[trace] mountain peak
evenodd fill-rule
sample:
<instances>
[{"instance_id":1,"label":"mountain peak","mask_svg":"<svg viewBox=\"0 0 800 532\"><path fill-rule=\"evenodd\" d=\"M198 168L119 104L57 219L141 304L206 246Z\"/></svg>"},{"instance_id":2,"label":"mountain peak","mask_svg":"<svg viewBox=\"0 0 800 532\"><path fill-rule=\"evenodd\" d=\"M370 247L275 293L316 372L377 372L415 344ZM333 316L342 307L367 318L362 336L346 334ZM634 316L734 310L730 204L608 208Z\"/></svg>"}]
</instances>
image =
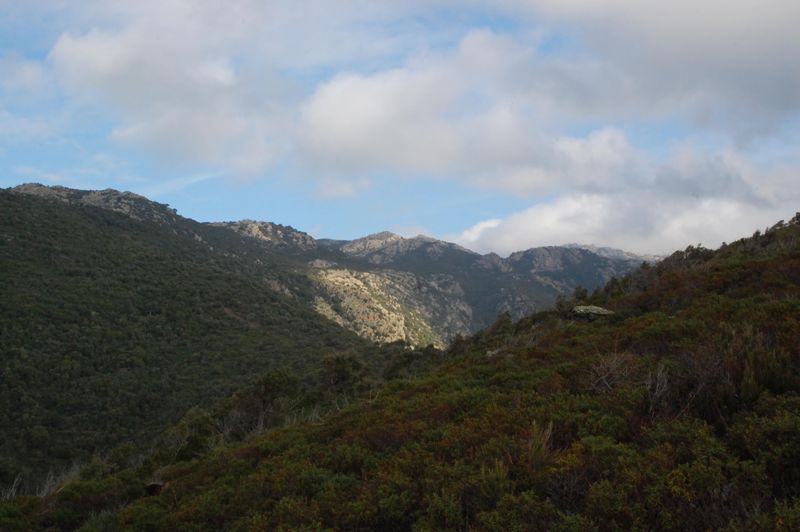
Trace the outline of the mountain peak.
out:
<instances>
[{"instance_id":1,"label":"mountain peak","mask_svg":"<svg viewBox=\"0 0 800 532\"><path fill-rule=\"evenodd\" d=\"M12 188L11 192L31 195L56 199L69 199L79 197L83 198L90 197L97 199L102 198L110 199L115 198L153 202L143 196L127 191L120 191L115 189L89 190L84 190L74 189L57 185L51 186L45 185L38 183L25 183Z\"/></svg>"},{"instance_id":2,"label":"mountain peak","mask_svg":"<svg viewBox=\"0 0 800 532\"><path fill-rule=\"evenodd\" d=\"M353 255L364 255L381 249L390 244L404 240L403 237L388 231L383 231L350 241L343 245L340 249L345 253Z\"/></svg>"},{"instance_id":3,"label":"mountain peak","mask_svg":"<svg viewBox=\"0 0 800 532\"><path fill-rule=\"evenodd\" d=\"M401 240L404 238L394 232L387 231L380 232L368 235L356 240L365 240L394 241Z\"/></svg>"},{"instance_id":4,"label":"mountain peak","mask_svg":"<svg viewBox=\"0 0 800 532\"><path fill-rule=\"evenodd\" d=\"M603 257L608 258L634 261L635 262L657 262L664 258L664 256L648 254L638 254L622 250L615 248L583 244L570 243L563 246L564 247L574 249L581 249L589 251Z\"/></svg>"},{"instance_id":5,"label":"mountain peak","mask_svg":"<svg viewBox=\"0 0 800 532\"><path fill-rule=\"evenodd\" d=\"M282 247L293 247L302 250L316 249L317 245L316 241L313 237L306 233L289 226L268 222L245 219L241 221L212 223L211 225L227 228L237 233L247 237L254 238L267 244Z\"/></svg>"},{"instance_id":6,"label":"mountain peak","mask_svg":"<svg viewBox=\"0 0 800 532\"><path fill-rule=\"evenodd\" d=\"M73 189L61 186L48 186L37 183L27 183L9 189L12 193L28 195L65 203L96 207L120 213L140 221L146 220L164 223L175 220L177 212L167 205L155 202L132 192L112 189L94 190L83 190Z\"/></svg>"}]
</instances>

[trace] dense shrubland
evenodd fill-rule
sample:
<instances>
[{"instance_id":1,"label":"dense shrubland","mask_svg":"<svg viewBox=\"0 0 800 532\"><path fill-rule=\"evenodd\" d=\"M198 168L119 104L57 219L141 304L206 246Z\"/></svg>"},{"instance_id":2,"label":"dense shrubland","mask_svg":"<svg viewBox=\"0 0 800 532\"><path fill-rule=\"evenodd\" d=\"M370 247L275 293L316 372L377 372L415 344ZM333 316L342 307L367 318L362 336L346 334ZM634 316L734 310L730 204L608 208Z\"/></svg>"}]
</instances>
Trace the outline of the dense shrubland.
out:
<instances>
[{"instance_id":1,"label":"dense shrubland","mask_svg":"<svg viewBox=\"0 0 800 532\"><path fill-rule=\"evenodd\" d=\"M797 219L714 251L693 247L622 278L591 294L577 293L584 301L615 310L615 315L591 321L578 320L569 312L574 301L562 301L560 308L516 321L502 315L492 327L469 338L457 338L445 353L409 351L397 346L380 372L367 372L362 362L346 355L327 359L304 388L287 375L273 372L209 411L195 411L162 437L161 449L136 460L102 456L49 496L17 498L0 506L0 528L179 530L345 529L350 530L591 530L640 529L685 530L797 530L800 526L800 226ZM295 417L282 415L282 427L262 432L259 420L274 412L295 411ZM389 382L382 386L370 376L379 374Z\"/></svg>"}]
</instances>

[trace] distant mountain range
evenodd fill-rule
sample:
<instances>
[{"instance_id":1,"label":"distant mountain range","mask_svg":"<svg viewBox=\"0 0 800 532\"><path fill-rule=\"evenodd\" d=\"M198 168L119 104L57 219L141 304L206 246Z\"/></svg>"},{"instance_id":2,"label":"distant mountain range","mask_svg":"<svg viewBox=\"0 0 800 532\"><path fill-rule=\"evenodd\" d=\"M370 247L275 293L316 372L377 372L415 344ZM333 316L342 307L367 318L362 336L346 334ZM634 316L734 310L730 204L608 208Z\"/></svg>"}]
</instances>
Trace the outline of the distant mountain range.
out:
<instances>
[{"instance_id":1,"label":"distant mountain range","mask_svg":"<svg viewBox=\"0 0 800 532\"><path fill-rule=\"evenodd\" d=\"M12 193L36 196L78 206L99 207L123 214L135 220L152 222L169 227L174 234L206 244L209 250L240 261L241 267L255 270L267 287L303 300L324 316L370 340L384 342L401 340L414 345L442 345L457 335L466 335L489 325L501 314L507 312L515 319L552 306L559 295L569 295L579 285L591 290L655 257L637 255L619 250L574 244L527 249L503 258L493 253L482 255L455 244L424 236L405 238L389 232L383 232L348 241L315 238L294 228L270 222L246 220L233 222L197 223L182 217L173 209L132 193L112 190L84 191L26 183L8 190Z\"/></svg>"}]
</instances>

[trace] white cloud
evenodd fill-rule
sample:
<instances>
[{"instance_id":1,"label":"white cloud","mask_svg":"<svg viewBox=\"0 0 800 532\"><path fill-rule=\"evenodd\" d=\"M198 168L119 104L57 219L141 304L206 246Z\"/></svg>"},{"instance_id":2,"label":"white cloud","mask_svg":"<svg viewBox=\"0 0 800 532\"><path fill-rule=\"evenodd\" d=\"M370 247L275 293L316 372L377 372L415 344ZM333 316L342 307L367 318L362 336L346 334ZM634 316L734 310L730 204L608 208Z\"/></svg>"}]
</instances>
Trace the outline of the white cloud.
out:
<instances>
[{"instance_id":1,"label":"white cloud","mask_svg":"<svg viewBox=\"0 0 800 532\"><path fill-rule=\"evenodd\" d=\"M621 111L633 108L642 116L650 111L669 114L686 113L696 124L732 130L741 138L774 132L800 111L800 64L795 59L800 47L796 29L800 21L800 3L793 0L678 0L667 2L651 0L527 0L520 3L559 26L568 28L592 50L594 58L603 65L602 73L619 73L623 84L609 84L621 98L609 108ZM599 86L594 94L614 97Z\"/></svg>"},{"instance_id":2,"label":"white cloud","mask_svg":"<svg viewBox=\"0 0 800 532\"><path fill-rule=\"evenodd\" d=\"M642 45L670 55L702 60L708 57L731 60L738 57L742 61L758 60L764 51L785 49L796 45L795 24L800 16L800 5L790 0L691 0L674 0L668 4L655 0L522 0L524 4L545 15L561 21L577 23L592 30L606 30L610 27L617 29L617 34L603 37L602 42L626 42L633 38ZM628 50L635 55L640 50Z\"/></svg>"},{"instance_id":3,"label":"white cloud","mask_svg":"<svg viewBox=\"0 0 800 532\"><path fill-rule=\"evenodd\" d=\"M384 72L372 77L354 76L338 77L321 87L311 98L302 113L302 130L307 151L316 161L328 168L340 166L342 173L362 169L385 168L435 172L443 170L456 153L452 128L440 115L450 106L456 93L444 73L428 69L417 71L403 69Z\"/></svg>"},{"instance_id":4,"label":"white cloud","mask_svg":"<svg viewBox=\"0 0 800 532\"><path fill-rule=\"evenodd\" d=\"M620 188L635 180L640 162L623 131L610 127L599 129L584 137L563 136L553 132L550 106L541 102L543 97L526 94L513 79L522 62L539 61L532 52L490 32L480 31L466 35L455 52L412 61L403 68L379 72L369 76L351 74L337 77L322 85L309 99L302 111L300 146L305 160L314 162L317 167L344 175L386 170L425 174L440 178L458 179L473 184L525 195L548 193L554 190Z\"/></svg>"},{"instance_id":5,"label":"white cloud","mask_svg":"<svg viewBox=\"0 0 800 532\"><path fill-rule=\"evenodd\" d=\"M489 180L515 191L530 193L547 186L558 176L552 176L551 167L558 165L557 159L570 150L569 139L554 139L545 133L548 125L543 118L550 111L521 92L514 77L522 62L535 60L533 52L502 36L486 31L475 31L466 35L452 52L431 55L409 60L404 66L367 75L353 74L340 75L321 85L302 107L299 143L305 159L324 169L342 174L387 170L426 174L438 177L458 178L478 183ZM612 135L601 136L590 140L596 142Z\"/></svg>"},{"instance_id":6,"label":"white cloud","mask_svg":"<svg viewBox=\"0 0 800 532\"><path fill-rule=\"evenodd\" d=\"M333 165L342 175L383 169L440 174L464 172L457 161L472 174L502 173L518 184L546 180L548 163L531 166L529 159L557 157L552 141L569 121L675 118L732 128L739 139L781 123L800 109L800 65L793 59L798 47L794 32L800 9L796 2L765 1L756 8L748 1L671 2L603 0L472 2L468 6L531 13L532 33L501 36L485 31L466 32L454 53L428 53L428 46L450 39L464 27L443 25L434 29L419 25L420 15L431 14L427 2L395 3L346 1L335 5L320 1L307 1L300 10L295 2L148 0L141 2L88 2L73 9L99 29L64 33L49 56L72 93L87 100L103 99L121 118L113 139L182 160L217 164L240 173L257 174L280 157L309 157L314 166ZM539 37L565 29L591 45L591 53L538 56ZM340 73L317 87L302 107L297 106L307 88L292 82L293 76L317 69ZM458 7L464 4L442 2L440 7Z\"/></svg>"},{"instance_id":7,"label":"white cloud","mask_svg":"<svg viewBox=\"0 0 800 532\"><path fill-rule=\"evenodd\" d=\"M121 123L111 131L111 139L122 144L140 147L163 158L183 162L217 165L244 175L259 172L274 159L277 143L266 142L281 125L280 112L247 100L246 90L240 88L236 72L226 57L216 55L214 49L197 46L193 28L166 33L143 24L130 26L119 32L92 31L80 36L62 35L50 53L50 57L68 90L83 102L104 101L119 117Z\"/></svg>"},{"instance_id":8,"label":"white cloud","mask_svg":"<svg viewBox=\"0 0 800 532\"><path fill-rule=\"evenodd\" d=\"M499 226L504 222L500 219L490 219L479 222L466 230L460 235L452 237L450 238L459 241L469 243L469 245L482 244L483 235L491 232L491 230ZM495 249L482 246L483 250L490 250Z\"/></svg>"},{"instance_id":9,"label":"white cloud","mask_svg":"<svg viewBox=\"0 0 800 532\"><path fill-rule=\"evenodd\" d=\"M460 234L447 237L473 250L506 253L543 245L556 245L572 242L610 246L645 253L661 254L696 243L712 247L750 234L754 229L771 225L780 218L791 216L800 200L800 190L795 186L800 168L788 169L757 170L732 148L710 154L702 154L681 146L668 161L643 160L640 154L632 154L640 160L641 178L625 187L601 187L595 190L577 186L549 201L540 203L502 219L493 219L477 223Z\"/></svg>"},{"instance_id":10,"label":"white cloud","mask_svg":"<svg viewBox=\"0 0 800 532\"><path fill-rule=\"evenodd\" d=\"M105 104L119 122L110 137L120 144L138 147L161 158L192 164L210 164L221 170L245 176L262 174L273 162L291 157L298 101L308 92L302 79L318 69L330 70L345 65L385 62L387 57L406 54L409 49L424 47L414 15L430 9L425 2L407 2L401 8L390 2L343 1L336 4L313 0L299 8L296 2L243 0L194 2L186 0L146 0L139 2L88 2L72 7L73 18L82 28L65 30L53 47L48 58L70 96L86 105Z\"/></svg>"},{"instance_id":11,"label":"white cloud","mask_svg":"<svg viewBox=\"0 0 800 532\"><path fill-rule=\"evenodd\" d=\"M609 246L642 253L664 254L691 244L700 244L710 247L717 247L724 241L731 241L748 235L758 228L770 226L780 217L792 217L792 206L785 205L783 210L764 208L724 198L698 199L664 198L656 192L638 191L630 194L597 195L581 194L569 194L549 203L539 204L510 216L502 221L480 222L460 235L451 235L450 239L468 248L484 252L493 251L503 254L532 247L562 244L572 242Z\"/></svg>"}]
</instances>

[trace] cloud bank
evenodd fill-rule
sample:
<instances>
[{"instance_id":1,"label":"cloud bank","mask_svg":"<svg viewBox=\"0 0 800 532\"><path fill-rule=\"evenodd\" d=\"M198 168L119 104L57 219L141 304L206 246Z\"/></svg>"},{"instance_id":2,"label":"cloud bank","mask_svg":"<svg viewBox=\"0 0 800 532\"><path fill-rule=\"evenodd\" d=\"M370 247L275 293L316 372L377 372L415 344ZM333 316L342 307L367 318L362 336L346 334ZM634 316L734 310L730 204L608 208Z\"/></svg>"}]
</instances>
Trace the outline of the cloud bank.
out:
<instances>
[{"instance_id":1,"label":"cloud bank","mask_svg":"<svg viewBox=\"0 0 800 532\"><path fill-rule=\"evenodd\" d=\"M451 237L466 246L505 253L530 246L576 241L656 253L699 242L712 246L793 214L800 199L797 141L800 106L800 42L796 37L800 5L792 1L717 0L660 2L652 0L524 0L452 2L331 2L145 0L138 2L31 3L14 9L14 20L58 11L59 19L43 60L13 52L0 56L0 137L49 135L61 125L18 111L20 98L57 91L65 109L76 115L100 107L108 118L107 140L113 145L193 170L194 174L269 179L276 174L314 182L317 198L357 197L374 180L395 179L420 187L433 180L480 188L529 201L529 208L497 218L479 220Z\"/></svg>"}]
</instances>

